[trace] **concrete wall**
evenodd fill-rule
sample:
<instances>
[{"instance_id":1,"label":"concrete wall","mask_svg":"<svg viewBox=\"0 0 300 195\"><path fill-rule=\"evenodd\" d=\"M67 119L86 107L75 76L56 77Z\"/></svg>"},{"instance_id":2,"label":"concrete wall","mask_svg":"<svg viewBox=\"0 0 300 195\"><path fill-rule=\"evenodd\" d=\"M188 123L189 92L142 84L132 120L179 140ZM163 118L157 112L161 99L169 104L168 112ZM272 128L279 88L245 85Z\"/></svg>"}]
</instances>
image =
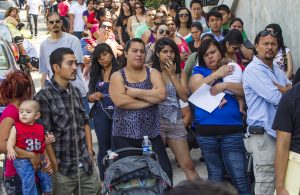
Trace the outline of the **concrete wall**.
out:
<instances>
[{"instance_id":1,"label":"concrete wall","mask_svg":"<svg viewBox=\"0 0 300 195\"><path fill-rule=\"evenodd\" d=\"M238 0L238 1L234 10L235 17L240 17L244 22L244 28L247 33L248 37L251 42L254 42L255 35L260 31L264 29L267 24L273 23L277 23L282 27L285 45L291 49L294 65L294 73L300 66L300 7L300 0Z\"/></svg>"}]
</instances>

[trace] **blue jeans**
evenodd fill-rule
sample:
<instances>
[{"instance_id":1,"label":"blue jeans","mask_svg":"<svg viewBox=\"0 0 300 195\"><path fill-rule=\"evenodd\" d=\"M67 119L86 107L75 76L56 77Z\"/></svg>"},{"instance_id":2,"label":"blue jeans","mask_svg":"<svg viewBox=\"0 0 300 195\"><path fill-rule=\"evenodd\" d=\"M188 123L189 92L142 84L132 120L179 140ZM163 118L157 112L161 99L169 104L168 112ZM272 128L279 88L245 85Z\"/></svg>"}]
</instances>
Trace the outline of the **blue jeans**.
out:
<instances>
[{"instance_id":1,"label":"blue jeans","mask_svg":"<svg viewBox=\"0 0 300 195\"><path fill-rule=\"evenodd\" d=\"M35 175L33 167L29 159L20 159L22 158L14 160L14 165L21 180L22 184L22 189L23 195L38 195L35 179ZM39 179L42 189L43 192L51 192L52 190L52 185L50 176L46 173L44 173L39 170L36 173Z\"/></svg>"},{"instance_id":2,"label":"blue jeans","mask_svg":"<svg viewBox=\"0 0 300 195\"><path fill-rule=\"evenodd\" d=\"M243 141L243 137L241 133L234 134L215 136L197 136L197 141L201 149L207 165L208 179L213 182L224 182L225 168L228 173L233 183L233 184L241 195L251 195L250 184L247 176L247 172L246 153Z\"/></svg>"},{"instance_id":3,"label":"blue jeans","mask_svg":"<svg viewBox=\"0 0 300 195\"><path fill-rule=\"evenodd\" d=\"M111 142L112 130L111 132L112 126L112 121L103 110L96 109L93 115L93 122L98 142L98 149L99 147L97 158L100 176L100 177L103 182L104 178L104 175L105 169L103 164L102 161L105 155L107 150L111 149Z\"/></svg>"}]
</instances>

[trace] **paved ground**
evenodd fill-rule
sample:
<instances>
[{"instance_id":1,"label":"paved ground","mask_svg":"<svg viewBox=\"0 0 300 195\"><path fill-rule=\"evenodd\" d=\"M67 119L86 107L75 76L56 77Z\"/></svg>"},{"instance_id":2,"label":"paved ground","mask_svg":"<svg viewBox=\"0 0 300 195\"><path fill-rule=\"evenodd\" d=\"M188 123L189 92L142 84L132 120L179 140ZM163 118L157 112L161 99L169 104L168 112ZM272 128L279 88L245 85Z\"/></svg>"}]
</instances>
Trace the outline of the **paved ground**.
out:
<instances>
[{"instance_id":1,"label":"paved ground","mask_svg":"<svg viewBox=\"0 0 300 195\"><path fill-rule=\"evenodd\" d=\"M48 36L47 32L47 28L44 22L44 18L41 16L39 17L38 26L38 37L30 40L37 49L39 52L39 46L42 41ZM191 152L192 158L197 171L201 178L207 178L207 173L205 163L199 161L200 155L200 150L198 149L192 149ZM167 150L173 169L173 173L174 185L178 184L179 182L184 180L186 179L184 174L181 170L177 165L175 158L171 151L168 148ZM40 79L41 75L37 72L32 72L32 76L35 84L36 91L40 90ZM98 150L98 147L96 135L94 131L92 131L93 139L93 143L96 154ZM26 23L26 15L24 10L22 10L20 16L22 22ZM0 195L5 194L1 189L0 187Z\"/></svg>"}]
</instances>

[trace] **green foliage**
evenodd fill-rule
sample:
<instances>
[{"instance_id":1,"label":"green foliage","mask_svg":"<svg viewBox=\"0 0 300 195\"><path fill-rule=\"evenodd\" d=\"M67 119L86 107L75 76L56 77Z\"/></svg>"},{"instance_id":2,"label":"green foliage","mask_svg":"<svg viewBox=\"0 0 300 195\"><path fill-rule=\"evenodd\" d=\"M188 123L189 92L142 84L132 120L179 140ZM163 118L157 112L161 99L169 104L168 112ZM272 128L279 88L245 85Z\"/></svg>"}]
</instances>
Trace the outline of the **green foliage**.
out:
<instances>
[{"instance_id":1,"label":"green foliage","mask_svg":"<svg viewBox=\"0 0 300 195\"><path fill-rule=\"evenodd\" d=\"M145 7L152 7L156 9L162 4L167 5L168 1L169 0L144 0Z\"/></svg>"}]
</instances>

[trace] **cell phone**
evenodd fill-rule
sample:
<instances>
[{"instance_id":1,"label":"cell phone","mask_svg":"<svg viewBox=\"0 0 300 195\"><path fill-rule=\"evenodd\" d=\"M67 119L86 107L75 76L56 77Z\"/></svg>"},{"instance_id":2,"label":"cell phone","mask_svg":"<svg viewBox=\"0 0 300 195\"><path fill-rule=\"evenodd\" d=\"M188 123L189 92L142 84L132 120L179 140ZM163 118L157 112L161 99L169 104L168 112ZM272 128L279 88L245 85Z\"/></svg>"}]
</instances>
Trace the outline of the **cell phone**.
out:
<instances>
[{"instance_id":1,"label":"cell phone","mask_svg":"<svg viewBox=\"0 0 300 195\"><path fill-rule=\"evenodd\" d=\"M250 134L264 134L265 130L263 127L257 126L249 126L248 130Z\"/></svg>"}]
</instances>

